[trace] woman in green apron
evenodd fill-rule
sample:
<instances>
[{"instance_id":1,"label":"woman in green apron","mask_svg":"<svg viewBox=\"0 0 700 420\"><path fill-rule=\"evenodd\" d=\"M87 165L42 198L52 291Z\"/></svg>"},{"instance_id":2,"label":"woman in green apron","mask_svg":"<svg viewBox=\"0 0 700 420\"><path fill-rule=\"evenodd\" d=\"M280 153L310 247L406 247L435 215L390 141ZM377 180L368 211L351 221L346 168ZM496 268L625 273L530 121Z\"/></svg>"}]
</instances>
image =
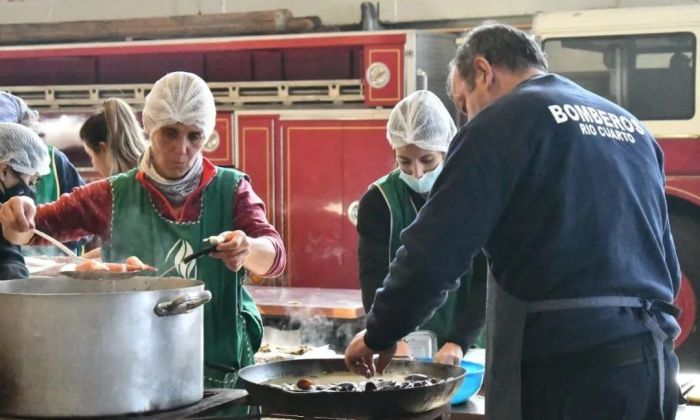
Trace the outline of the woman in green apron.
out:
<instances>
[{"instance_id":1,"label":"woman in green apron","mask_svg":"<svg viewBox=\"0 0 700 420\"><path fill-rule=\"evenodd\" d=\"M102 110L89 117L80 128L79 135L83 143L83 148L90 158L93 167L103 178L125 172L138 166L138 162L146 147L143 131L138 122L134 113L129 104L118 98L109 98L104 101ZM101 258L101 249L99 245L84 255L88 258Z\"/></svg>"},{"instance_id":2,"label":"woman in green apron","mask_svg":"<svg viewBox=\"0 0 700 420\"><path fill-rule=\"evenodd\" d=\"M244 270L265 277L278 276L284 268L286 256L279 235L266 219L264 205L252 188L246 175L236 170L217 167L201 155L204 142L214 130L216 112L213 95L204 81L193 73L174 72L157 81L146 99L143 112L144 129L151 141L137 168L101 181L96 181L63 196L55 203L39 207L31 224L61 240L72 240L87 234L100 235L104 261L122 261L125 257L133 255L158 268L159 272L176 265L173 275L201 280L212 293L212 301L204 307L204 365L205 387L234 387L238 369L252 363L262 337L261 317L251 297L242 286ZM0 220L8 229L8 238L14 243L39 243L29 230L34 208L33 201L24 199L15 201L1 211ZM203 240L216 235L223 239L213 254L188 263L183 262L184 257L206 245Z\"/></svg>"},{"instance_id":3,"label":"woman in green apron","mask_svg":"<svg viewBox=\"0 0 700 420\"><path fill-rule=\"evenodd\" d=\"M358 211L357 228L359 235L358 256L363 302L366 313L370 310L377 289L381 287L400 243L400 234L415 218L426 199L435 180L441 172L444 156L455 133L456 128L447 110L436 95L426 90L420 90L406 97L393 108L387 126L387 138L395 154L397 168L373 183L361 200ZM459 288L449 293L446 303L428 320L420 326L419 330L429 330L436 335L439 350L435 356L437 362L458 364L470 346L474 344L483 348L483 339L480 335L484 324L486 272L485 258L481 255L474 260L474 270L462 276Z\"/></svg>"}]
</instances>

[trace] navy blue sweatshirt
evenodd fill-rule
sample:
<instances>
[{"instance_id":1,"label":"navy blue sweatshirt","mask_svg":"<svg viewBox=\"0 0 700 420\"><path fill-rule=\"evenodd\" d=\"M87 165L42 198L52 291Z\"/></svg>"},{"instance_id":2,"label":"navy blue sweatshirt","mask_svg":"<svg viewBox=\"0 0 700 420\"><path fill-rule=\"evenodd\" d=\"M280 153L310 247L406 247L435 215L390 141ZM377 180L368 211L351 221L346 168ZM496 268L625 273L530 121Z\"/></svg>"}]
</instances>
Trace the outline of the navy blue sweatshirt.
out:
<instances>
[{"instance_id":1,"label":"navy blue sweatshirt","mask_svg":"<svg viewBox=\"0 0 700 420\"><path fill-rule=\"evenodd\" d=\"M367 317L366 344L377 351L388 347L430 316L445 300L446 292L457 287L455 280L469 269L468 264L482 247L490 262L490 270L497 282L509 293L525 301L613 295L642 297L672 302L679 288L680 271L671 235L664 192L663 155L654 138L638 120L622 108L560 76L548 74L529 79L482 110L458 132L450 148L443 171L413 224L402 233L402 245ZM645 332L636 309L592 308L533 314L528 317L524 338L524 359L548 353L575 351L611 342ZM673 317L664 314L657 316L663 328L675 336L680 328Z\"/></svg>"}]
</instances>

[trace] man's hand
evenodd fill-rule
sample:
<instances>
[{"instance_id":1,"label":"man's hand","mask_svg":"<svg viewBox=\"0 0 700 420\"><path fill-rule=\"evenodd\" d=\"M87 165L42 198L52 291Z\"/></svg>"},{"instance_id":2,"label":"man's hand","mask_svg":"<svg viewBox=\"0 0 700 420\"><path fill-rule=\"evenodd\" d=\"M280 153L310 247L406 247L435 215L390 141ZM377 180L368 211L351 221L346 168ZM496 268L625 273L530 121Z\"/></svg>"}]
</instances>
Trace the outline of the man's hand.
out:
<instances>
[{"instance_id":1,"label":"man's hand","mask_svg":"<svg viewBox=\"0 0 700 420\"><path fill-rule=\"evenodd\" d=\"M31 198L22 196L11 197L0 209L0 224L2 224L4 237L10 242L17 245L24 245L32 238L35 225L34 219L36 214L36 206Z\"/></svg>"},{"instance_id":2,"label":"man's hand","mask_svg":"<svg viewBox=\"0 0 700 420\"><path fill-rule=\"evenodd\" d=\"M436 354L434 358L435 362L444 364L459 365L461 360L464 356L462 348L458 345L454 343L446 342L440 349Z\"/></svg>"},{"instance_id":3,"label":"man's hand","mask_svg":"<svg viewBox=\"0 0 700 420\"><path fill-rule=\"evenodd\" d=\"M396 343L388 349L381 351L375 351L366 346L364 339L366 330L363 330L355 336L345 351L345 363L347 368L351 371L355 373L369 378L373 376L377 373L382 374L384 370L391 360L396 350ZM379 354L376 366L373 358L374 354Z\"/></svg>"},{"instance_id":4,"label":"man's hand","mask_svg":"<svg viewBox=\"0 0 700 420\"><path fill-rule=\"evenodd\" d=\"M240 230L228 231L224 232L219 235L224 241L217 245L216 251L210 255L214 258L221 259L229 270L236 272L242 268L246 260L250 254L250 243L246 234Z\"/></svg>"}]
</instances>

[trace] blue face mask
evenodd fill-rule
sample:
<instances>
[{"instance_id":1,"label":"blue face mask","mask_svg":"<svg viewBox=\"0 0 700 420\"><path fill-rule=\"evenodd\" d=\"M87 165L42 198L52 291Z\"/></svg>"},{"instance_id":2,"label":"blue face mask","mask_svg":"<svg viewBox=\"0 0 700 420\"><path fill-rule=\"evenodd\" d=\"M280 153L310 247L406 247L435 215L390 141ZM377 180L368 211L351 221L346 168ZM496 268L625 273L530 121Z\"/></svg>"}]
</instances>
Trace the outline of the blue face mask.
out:
<instances>
[{"instance_id":1,"label":"blue face mask","mask_svg":"<svg viewBox=\"0 0 700 420\"><path fill-rule=\"evenodd\" d=\"M405 182L409 188L418 193L423 194L429 193L436 180L442 171L443 167L442 162L431 171L426 173L419 179L400 170L399 178Z\"/></svg>"}]
</instances>

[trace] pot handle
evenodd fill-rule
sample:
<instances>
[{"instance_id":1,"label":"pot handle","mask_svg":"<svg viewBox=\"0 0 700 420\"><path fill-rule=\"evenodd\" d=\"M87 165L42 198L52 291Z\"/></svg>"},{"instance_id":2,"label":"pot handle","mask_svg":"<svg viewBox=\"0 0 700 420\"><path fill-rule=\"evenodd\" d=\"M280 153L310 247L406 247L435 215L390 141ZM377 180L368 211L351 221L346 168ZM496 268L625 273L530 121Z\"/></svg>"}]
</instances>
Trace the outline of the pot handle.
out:
<instances>
[{"instance_id":1,"label":"pot handle","mask_svg":"<svg viewBox=\"0 0 700 420\"><path fill-rule=\"evenodd\" d=\"M179 296L172 300L163 302L156 304L154 311L158 316L171 316L186 313L210 301L212 297L211 291L204 290L194 294L187 294Z\"/></svg>"}]
</instances>

